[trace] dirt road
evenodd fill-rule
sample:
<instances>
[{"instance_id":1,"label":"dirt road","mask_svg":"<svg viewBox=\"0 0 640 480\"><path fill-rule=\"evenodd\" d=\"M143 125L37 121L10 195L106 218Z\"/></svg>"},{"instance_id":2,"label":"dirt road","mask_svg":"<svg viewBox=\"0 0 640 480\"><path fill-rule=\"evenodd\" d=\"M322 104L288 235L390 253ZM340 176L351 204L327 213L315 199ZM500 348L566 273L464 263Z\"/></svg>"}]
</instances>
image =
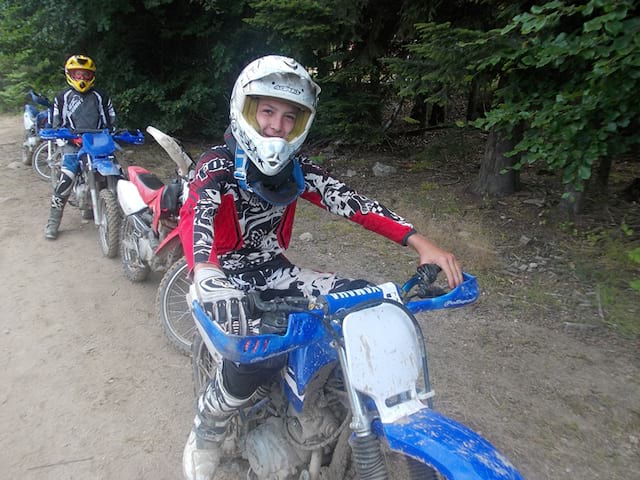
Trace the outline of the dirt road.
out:
<instances>
[{"instance_id":1,"label":"dirt road","mask_svg":"<svg viewBox=\"0 0 640 480\"><path fill-rule=\"evenodd\" d=\"M0 266L0 426L0 479L180 479L181 452L192 418L192 386L188 359L178 353L166 342L156 319L153 305L157 282L132 285L122 276L119 261L103 258L99 249L96 228L92 223L82 223L79 212L71 207L65 212L59 239L53 243L44 239L43 228L48 212L49 186L35 177L31 169L20 165L21 126L19 117L0 117L0 204L3 213L0 222Z\"/></svg>"},{"instance_id":2,"label":"dirt road","mask_svg":"<svg viewBox=\"0 0 640 480\"><path fill-rule=\"evenodd\" d=\"M48 211L49 186L20 164L21 118L0 115L0 208L0 272L0 478L13 480L74 479L180 479L181 452L192 418L192 386L189 360L175 351L165 339L155 315L154 300L158 279L133 285L122 276L119 261L101 257L95 225L81 222L78 210L67 208L58 241L44 241L43 230ZM591 307L555 308L519 299L518 282L529 281L523 277L504 289L485 290L478 305L423 318L438 409L480 431L511 459L529 480L576 479L630 480L640 477L640 361L637 342L563 329L564 324L586 324L599 313ZM399 279L398 265L409 270L415 259L405 251L339 220L328 220L315 209L301 209L290 258L312 267L335 270L376 280ZM437 242L456 243L473 272L474 249L484 248L480 238L462 233L476 231L461 225ZM547 272L549 296L582 288ZM314 242L305 243L297 237L303 232L313 232Z\"/></svg>"}]
</instances>

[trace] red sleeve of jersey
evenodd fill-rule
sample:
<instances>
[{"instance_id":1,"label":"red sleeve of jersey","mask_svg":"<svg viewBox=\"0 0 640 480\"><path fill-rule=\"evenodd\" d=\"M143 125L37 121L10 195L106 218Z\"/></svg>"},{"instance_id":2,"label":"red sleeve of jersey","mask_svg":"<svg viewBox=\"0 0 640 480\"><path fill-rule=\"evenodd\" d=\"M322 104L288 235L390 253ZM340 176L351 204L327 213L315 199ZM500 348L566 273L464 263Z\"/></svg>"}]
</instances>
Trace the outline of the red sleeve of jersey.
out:
<instances>
[{"instance_id":1,"label":"red sleeve of jersey","mask_svg":"<svg viewBox=\"0 0 640 480\"><path fill-rule=\"evenodd\" d=\"M301 196L306 200L323 209L331 211L352 221L401 245L406 245L407 238L416 231L412 225L382 205L358 194L341 183L336 181L336 187L332 193L333 197L332 208L327 206L328 199L321 194L319 190L307 190ZM330 184L325 180L331 177L325 176L323 185Z\"/></svg>"}]
</instances>

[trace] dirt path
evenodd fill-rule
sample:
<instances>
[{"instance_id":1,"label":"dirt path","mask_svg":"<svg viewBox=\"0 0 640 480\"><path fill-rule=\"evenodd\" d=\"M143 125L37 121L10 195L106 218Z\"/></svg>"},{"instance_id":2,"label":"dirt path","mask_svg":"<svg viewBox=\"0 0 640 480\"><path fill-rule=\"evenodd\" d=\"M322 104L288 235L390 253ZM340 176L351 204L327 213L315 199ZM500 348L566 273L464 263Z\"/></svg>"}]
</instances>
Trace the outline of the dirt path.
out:
<instances>
[{"instance_id":1,"label":"dirt path","mask_svg":"<svg viewBox=\"0 0 640 480\"><path fill-rule=\"evenodd\" d=\"M118 260L105 259L100 255L95 225L81 222L79 212L70 207L63 218L60 238L55 242L44 241L43 228L48 210L48 186L20 164L21 118L0 116L0 204L3 214L0 224L0 306L0 427L0 477L10 479L179 479L182 447L192 418L192 387L189 361L168 344L156 319L154 304L157 279L133 285L123 277ZM634 479L640 473L640 361L636 342L621 341L563 329L563 322L584 322L584 311L565 311L561 315L537 305L517 303L518 290L509 293L485 291L482 300L473 307L423 318L438 409L482 432L511 459L529 480L558 479ZM306 265L379 280L398 280L397 263L409 270L414 258L403 250L305 207L300 211L290 258ZM313 232L313 244L297 239L301 232ZM548 291L562 291L560 279Z\"/></svg>"},{"instance_id":2,"label":"dirt path","mask_svg":"<svg viewBox=\"0 0 640 480\"><path fill-rule=\"evenodd\" d=\"M79 212L71 207L66 210L57 242L46 241L42 234L48 211L49 186L36 178L31 170L19 163L21 126L19 117L0 117L0 203L3 213L0 223L0 262L2 274L0 281L0 424L3 432L0 438L0 478L12 479L179 479L181 451L192 417L192 388L188 359L175 351L165 340L155 316L154 305L156 282L134 285L123 278L118 260L103 259L99 249L96 228L92 223L82 223Z\"/></svg>"}]
</instances>

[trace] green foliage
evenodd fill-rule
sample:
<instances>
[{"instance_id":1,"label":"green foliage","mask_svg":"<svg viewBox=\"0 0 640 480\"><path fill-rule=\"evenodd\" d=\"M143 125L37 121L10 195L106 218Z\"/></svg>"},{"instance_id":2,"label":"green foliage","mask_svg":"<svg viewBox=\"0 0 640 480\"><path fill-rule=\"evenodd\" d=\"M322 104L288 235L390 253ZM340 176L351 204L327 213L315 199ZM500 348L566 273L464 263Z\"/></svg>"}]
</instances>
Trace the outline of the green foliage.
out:
<instances>
[{"instance_id":1,"label":"green foliage","mask_svg":"<svg viewBox=\"0 0 640 480\"><path fill-rule=\"evenodd\" d=\"M250 24L268 32L269 44L282 46L280 51L298 59L313 71L322 87L319 112L312 134L342 139L354 143L378 143L382 137L382 114L387 87L383 83L383 73L377 62L377 56L386 48L389 34L385 26L397 19L397 14L382 14L392 8L384 3L373 5L362 0L330 0L326 2L318 2L314 0L257 0L250 3L254 10L254 16L245 20Z\"/></svg>"},{"instance_id":2,"label":"green foliage","mask_svg":"<svg viewBox=\"0 0 640 480\"><path fill-rule=\"evenodd\" d=\"M482 125L508 130L524 122L530 127L516 151L523 151L522 162L544 161L565 171L565 181L588 179L596 159L625 151L639 137L629 134L638 122L638 19L630 1L593 0L585 4L553 2L516 16L504 29L487 31L505 23L502 19L519 10L519 2L456 0L451 2L336 0L321 2L313 0L98 0L0 0L0 110L19 110L29 86L51 96L66 86L61 72L65 58L74 53L90 54L98 64L97 86L112 94L122 126L141 127L153 123L175 133L218 134L227 123L229 95L236 75L248 61L260 55L275 52L293 56L312 69L323 88L315 134L376 143L382 138L383 112L396 91L407 98L419 95L443 106L470 88L472 82L495 86L500 78L499 102Z\"/></svg>"},{"instance_id":3,"label":"green foliage","mask_svg":"<svg viewBox=\"0 0 640 480\"><path fill-rule=\"evenodd\" d=\"M386 58L385 60L395 77L394 85L400 96L412 98L418 95L424 96L426 101L444 106L450 103L455 95L468 89L472 77L465 74L467 65L482 54L482 49L478 48L473 49L465 48L466 44L477 40L482 36L482 32L455 28L448 22L443 24L429 23L416 24L416 30L419 41L406 47L408 54L408 58Z\"/></svg>"},{"instance_id":4,"label":"green foliage","mask_svg":"<svg viewBox=\"0 0 640 480\"><path fill-rule=\"evenodd\" d=\"M50 29L44 27L47 17L39 7L39 2L26 1L8 1L0 2L0 73L0 111L16 111L22 106L26 99L27 91L31 88L52 98L56 89L52 87L52 80L61 70L60 65L53 65L52 56L57 49L62 48L59 39L52 35ZM33 40L38 37L40 45Z\"/></svg>"},{"instance_id":5,"label":"green foliage","mask_svg":"<svg viewBox=\"0 0 640 480\"><path fill-rule=\"evenodd\" d=\"M227 123L229 94L237 73L248 60L262 53L264 48L255 31L243 22L247 9L247 1L225 2L178 0L149 0L134 2L122 0L86 0L80 3L69 0L15 1L0 0L0 66L5 74L0 79L0 109L16 110L24 103L26 91L31 86L51 96L66 87L62 68L67 57L75 52L93 56L98 66L96 87L110 93L118 113L120 126L139 127L154 124L170 132L187 132L191 134L221 134Z\"/></svg>"},{"instance_id":6,"label":"green foliage","mask_svg":"<svg viewBox=\"0 0 640 480\"><path fill-rule=\"evenodd\" d=\"M254 58L269 53L281 53L298 59L315 73L323 88L321 113L314 134L334 135L351 140L377 142L381 135L381 118L388 87L377 58L386 51L400 20L407 11L386 2L332 0L323 3L312 0L149 0L86 0L80 3L70 0L0 0L0 66L5 73L0 79L0 109L18 110L24 102L26 90L31 86L51 96L67 86L61 71L65 60L71 54L80 53L92 56L98 67L96 87L108 92L114 100L121 126L142 127L151 123L173 133L196 135L220 133L227 124L229 95L235 79L241 68Z\"/></svg>"},{"instance_id":7,"label":"green foliage","mask_svg":"<svg viewBox=\"0 0 640 480\"><path fill-rule=\"evenodd\" d=\"M366 143L375 144L380 142L382 138L380 115L380 101L378 96L368 91L347 85L326 82L323 86L327 99L321 103L312 133L314 135L318 135L344 139L353 143Z\"/></svg>"},{"instance_id":8,"label":"green foliage","mask_svg":"<svg viewBox=\"0 0 640 480\"><path fill-rule=\"evenodd\" d=\"M311 0L257 0L250 3L255 12L254 17L245 19L248 23L272 32L272 36L277 36L291 44L301 47L312 46L325 48L329 45L338 43L345 40L344 33L352 31L356 24L358 11L363 1L347 2L339 0L329 0L325 2L319 2ZM310 50L305 48L306 53Z\"/></svg>"},{"instance_id":9,"label":"green foliage","mask_svg":"<svg viewBox=\"0 0 640 480\"><path fill-rule=\"evenodd\" d=\"M640 138L635 132L640 125L640 97L637 93L640 87L640 19L637 15L637 8L631 0L591 0L586 3L554 1L541 6L533 6L530 12L518 15L503 29L491 33L488 40L504 46L477 64L479 69L499 75L502 87L497 90L497 104L478 124L485 128L498 128L509 132L524 124L524 137L516 146L512 154L521 154L517 167L542 161L550 168L563 171L563 181L574 185L577 190L582 190L599 159L626 153Z\"/></svg>"},{"instance_id":10,"label":"green foliage","mask_svg":"<svg viewBox=\"0 0 640 480\"><path fill-rule=\"evenodd\" d=\"M485 0L480 2L472 0L457 0L459 1L412 4L405 9L405 13L416 12L411 18L414 24L412 32L413 38L401 46L401 53L382 59L394 76L394 85L399 95L408 98L422 97L428 102L446 106L460 100L460 96L468 94L474 82L481 89L485 89L492 83L492 77L470 69L469 66L491 55L499 45L487 43L487 31L503 25L513 12L519 12L519 2L502 2L498 0Z\"/></svg>"}]
</instances>

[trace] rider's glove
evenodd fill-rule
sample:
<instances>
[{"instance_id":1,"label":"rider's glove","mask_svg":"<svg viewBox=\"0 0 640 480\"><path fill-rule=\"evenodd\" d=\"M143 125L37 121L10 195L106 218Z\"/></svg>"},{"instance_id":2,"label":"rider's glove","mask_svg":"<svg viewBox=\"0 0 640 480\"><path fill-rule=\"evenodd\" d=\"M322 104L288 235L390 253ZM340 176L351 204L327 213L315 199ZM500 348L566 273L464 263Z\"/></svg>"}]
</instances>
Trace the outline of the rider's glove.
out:
<instances>
[{"instance_id":1,"label":"rider's glove","mask_svg":"<svg viewBox=\"0 0 640 480\"><path fill-rule=\"evenodd\" d=\"M217 322L226 333L245 335L247 322L243 305L244 293L233 286L219 268L213 267L201 267L194 272L194 285L198 299L209 316Z\"/></svg>"}]
</instances>

